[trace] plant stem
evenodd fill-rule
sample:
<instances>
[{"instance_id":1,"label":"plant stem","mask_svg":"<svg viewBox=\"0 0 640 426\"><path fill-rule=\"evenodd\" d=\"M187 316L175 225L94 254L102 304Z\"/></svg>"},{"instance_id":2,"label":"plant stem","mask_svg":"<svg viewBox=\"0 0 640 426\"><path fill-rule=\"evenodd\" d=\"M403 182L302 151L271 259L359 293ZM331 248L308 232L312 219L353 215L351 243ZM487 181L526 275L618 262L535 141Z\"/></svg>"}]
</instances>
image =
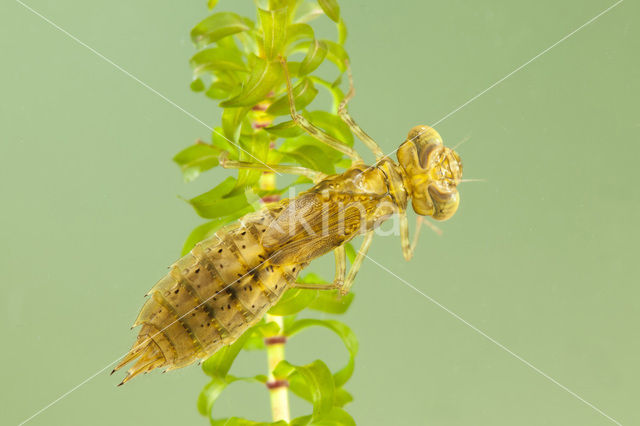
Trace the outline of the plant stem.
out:
<instances>
[{"instance_id":1,"label":"plant stem","mask_svg":"<svg viewBox=\"0 0 640 426\"><path fill-rule=\"evenodd\" d=\"M288 392L288 382L281 380L277 380L273 375L273 371L278 364L285 359L285 346L286 338L283 336L276 336L265 341L266 345L268 368L268 379L267 386L269 390L273 422L283 420L290 422L290 414ZM271 190L276 189L275 174L271 173L263 173L259 183L262 190ZM275 322L282 332L284 324L282 316L274 316L266 314L266 322Z\"/></svg>"},{"instance_id":2,"label":"plant stem","mask_svg":"<svg viewBox=\"0 0 640 426\"><path fill-rule=\"evenodd\" d=\"M278 380L274 377L272 372L280 361L284 360L285 346L285 338L280 341L274 342L273 340L267 343L266 349L268 365L268 380L267 385L269 390L271 405L272 417L273 421L285 420L286 422L290 422L290 416L288 392L288 382ZM267 322L276 322L282 331L283 325L283 318L280 316L272 316L267 314L266 318Z\"/></svg>"}]
</instances>

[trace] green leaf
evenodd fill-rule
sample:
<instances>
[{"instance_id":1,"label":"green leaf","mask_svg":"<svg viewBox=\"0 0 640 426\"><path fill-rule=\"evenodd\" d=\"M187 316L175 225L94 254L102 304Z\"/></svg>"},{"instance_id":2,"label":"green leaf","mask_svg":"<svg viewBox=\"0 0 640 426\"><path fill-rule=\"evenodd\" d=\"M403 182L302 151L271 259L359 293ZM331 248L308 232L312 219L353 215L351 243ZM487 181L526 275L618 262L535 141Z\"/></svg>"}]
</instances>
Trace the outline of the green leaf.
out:
<instances>
[{"instance_id":1,"label":"green leaf","mask_svg":"<svg viewBox=\"0 0 640 426\"><path fill-rule=\"evenodd\" d=\"M217 352L202 363L202 370L213 379L207 384L200 394L198 400L198 408L201 414L206 416L210 416L213 405L221 393L227 385L237 380L248 380L244 378L236 378L232 376L227 376L230 368L239 353L244 345L249 336L246 332L232 344L221 348Z\"/></svg>"},{"instance_id":2,"label":"green leaf","mask_svg":"<svg viewBox=\"0 0 640 426\"><path fill-rule=\"evenodd\" d=\"M304 108L311 103L318 93L318 91L315 87L310 79L305 77L300 80L293 89L294 100L296 108L300 110ZM286 115L290 113L288 96L285 92L285 94L272 103L267 110L267 113L275 116Z\"/></svg>"},{"instance_id":3,"label":"green leaf","mask_svg":"<svg viewBox=\"0 0 640 426\"><path fill-rule=\"evenodd\" d=\"M347 145L353 146L354 138L349 127L341 118L334 114L329 113L325 111L318 110L318 111L309 112L307 118L315 125L322 128L324 130L329 134L340 140Z\"/></svg>"},{"instance_id":4,"label":"green leaf","mask_svg":"<svg viewBox=\"0 0 640 426\"><path fill-rule=\"evenodd\" d=\"M250 30L253 26L251 21L236 14L231 12L218 12L206 18L194 27L191 32L191 38L194 43L201 46L215 42L225 37L241 32Z\"/></svg>"},{"instance_id":5,"label":"green leaf","mask_svg":"<svg viewBox=\"0 0 640 426\"><path fill-rule=\"evenodd\" d=\"M203 388L198 397L197 404L198 411L203 415L209 417L211 414L212 409L215 402L228 384L226 380L219 378L214 378Z\"/></svg>"},{"instance_id":6,"label":"green leaf","mask_svg":"<svg viewBox=\"0 0 640 426\"><path fill-rule=\"evenodd\" d=\"M225 131L220 127L216 127L212 132L212 145L230 153L230 158L234 159L238 159L239 150L237 144L233 143L230 139L226 138L223 133Z\"/></svg>"},{"instance_id":7,"label":"green leaf","mask_svg":"<svg viewBox=\"0 0 640 426\"><path fill-rule=\"evenodd\" d=\"M352 244L349 242L344 245L347 257L350 263L353 264L354 261L356 256L356 251Z\"/></svg>"},{"instance_id":8,"label":"green leaf","mask_svg":"<svg viewBox=\"0 0 640 426\"><path fill-rule=\"evenodd\" d=\"M255 334L260 336L261 338L270 337L280 334L280 326L274 321L265 322L263 323L253 327Z\"/></svg>"},{"instance_id":9,"label":"green leaf","mask_svg":"<svg viewBox=\"0 0 640 426\"><path fill-rule=\"evenodd\" d=\"M275 321L266 322L264 318L263 318L258 325L254 326L246 332L249 336L247 339L243 348L245 350L260 350L265 349L264 338L278 335L280 331L279 325Z\"/></svg>"},{"instance_id":10,"label":"green leaf","mask_svg":"<svg viewBox=\"0 0 640 426\"><path fill-rule=\"evenodd\" d=\"M332 113L337 115L339 104L344 99L344 94L338 86L331 83L318 77L314 76L310 76L313 82L321 86L326 88L330 93L332 97Z\"/></svg>"},{"instance_id":11,"label":"green leaf","mask_svg":"<svg viewBox=\"0 0 640 426\"><path fill-rule=\"evenodd\" d=\"M358 343L355 335L348 326L338 321L332 320L304 319L296 321L288 327L285 327L284 334L288 336L293 336L304 329L313 326L319 326L324 327L332 331L340 337L349 353L349 360L346 366L334 374L335 383L336 387L340 387L347 382L353 373L355 365L355 359L358 349Z\"/></svg>"},{"instance_id":12,"label":"green leaf","mask_svg":"<svg viewBox=\"0 0 640 426\"><path fill-rule=\"evenodd\" d=\"M327 54L327 46L323 41L315 40L310 46L305 57L301 63L298 71L298 75L301 76L306 75L314 71L324 60Z\"/></svg>"},{"instance_id":13,"label":"green leaf","mask_svg":"<svg viewBox=\"0 0 640 426\"><path fill-rule=\"evenodd\" d=\"M230 94L235 88L231 83L226 81L219 80L212 83L205 93L205 95L212 99L217 100L224 99L230 96Z\"/></svg>"},{"instance_id":14,"label":"green leaf","mask_svg":"<svg viewBox=\"0 0 640 426\"><path fill-rule=\"evenodd\" d=\"M286 8L294 8L295 6L299 1L300 0L268 0L268 8L271 10Z\"/></svg>"},{"instance_id":15,"label":"green leaf","mask_svg":"<svg viewBox=\"0 0 640 426\"><path fill-rule=\"evenodd\" d=\"M297 313L301 311L311 303L318 296L318 290L314 290L295 288L287 290L277 304L271 308L268 312L271 315L283 316Z\"/></svg>"},{"instance_id":16,"label":"green leaf","mask_svg":"<svg viewBox=\"0 0 640 426\"><path fill-rule=\"evenodd\" d=\"M215 377L205 386L198 397L197 406L199 412L203 415L211 418L212 414L212 410L215 403L224 389L229 385L235 382L240 381L255 383L265 383L267 378L263 375L259 375L252 377L237 377L228 375L223 378Z\"/></svg>"},{"instance_id":17,"label":"green leaf","mask_svg":"<svg viewBox=\"0 0 640 426\"><path fill-rule=\"evenodd\" d=\"M314 33L313 28L309 25L304 23L290 24L287 29L286 40L286 46L290 45L295 42L301 40L314 40Z\"/></svg>"},{"instance_id":18,"label":"green leaf","mask_svg":"<svg viewBox=\"0 0 640 426\"><path fill-rule=\"evenodd\" d=\"M312 146L320 150L323 154L324 158L318 160L321 161L328 161L332 164L340 160L343 154L319 141L307 134L304 134L298 137L288 139L279 147L278 151L285 153L291 153L297 151L300 146Z\"/></svg>"},{"instance_id":19,"label":"green leaf","mask_svg":"<svg viewBox=\"0 0 640 426\"><path fill-rule=\"evenodd\" d=\"M244 106L252 106L263 100L282 80L283 76L283 72L282 67L278 61L268 61L251 54L250 64L251 72L247 82L244 85L240 93L233 98L225 101L220 104L222 108Z\"/></svg>"},{"instance_id":20,"label":"green leaf","mask_svg":"<svg viewBox=\"0 0 640 426\"><path fill-rule=\"evenodd\" d=\"M341 407L353 401L353 396L348 392L342 388L337 388L335 394L334 406Z\"/></svg>"},{"instance_id":21,"label":"green leaf","mask_svg":"<svg viewBox=\"0 0 640 426\"><path fill-rule=\"evenodd\" d=\"M225 108L222 113L222 124L223 132L225 137L232 141L238 141L240 134L242 122L244 118L250 109L251 108L245 107L240 107L236 108Z\"/></svg>"},{"instance_id":22,"label":"green leaf","mask_svg":"<svg viewBox=\"0 0 640 426\"><path fill-rule=\"evenodd\" d=\"M208 72L221 71L247 71L247 68L238 49L214 47L202 50L194 55L190 60L190 64L194 71L194 75L198 76Z\"/></svg>"},{"instance_id":23,"label":"green leaf","mask_svg":"<svg viewBox=\"0 0 640 426\"><path fill-rule=\"evenodd\" d=\"M346 62L348 61L349 57L346 51L343 46L332 41L328 40L324 40L327 46L328 50L327 59L331 60L338 68L342 72L346 71Z\"/></svg>"},{"instance_id":24,"label":"green leaf","mask_svg":"<svg viewBox=\"0 0 640 426\"><path fill-rule=\"evenodd\" d=\"M306 307L310 309L333 314L341 314L345 312L353 301L354 293L350 293L344 296L340 295L339 290L333 290L329 291L318 291L317 297ZM307 283L328 284L328 282L316 274L314 273L309 273L299 280L300 282Z\"/></svg>"},{"instance_id":25,"label":"green leaf","mask_svg":"<svg viewBox=\"0 0 640 426\"><path fill-rule=\"evenodd\" d=\"M300 127L292 120L286 121L273 126L267 127L263 129L270 133L283 138L290 138L299 136L303 134L304 130Z\"/></svg>"},{"instance_id":26,"label":"green leaf","mask_svg":"<svg viewBox=\"0 0 640 426\"><path fill-rule=\"evenodd\" d=\"M188 182L193 180L203 172L217 166L218 164L218 158L221 152L220 149L211 145L203 143L197 143L186 148L174 156L173 161L180 166L185 181Z\"/></svg>"},{"instance_id":27,"label":"green leaf","mask_svg":"<svg viewBox=\"0 0 640 426\"><path fill-rule=\"evenodd\" d=\"M248 351L255 350L265 350L266 346L262 337L256 335L252 335L247 341L243 349Z\"/></svg>"},{"instance_id":28,"label":"green leaf","mask_svg":"<svg viewBox=\"0 0 640 426\"><path fill-rule=\"evenodd\" d=\"M244 149L240 151L239 158L241 161L252 162L260 162L265 163L269 152L270 140L268 134L264 132L258 132L248 136L241 135L240 144ZM230 193L230 195L240 194L245 191L245 187L250 187L257 183L264 171L251 169L241 169L238 173L238 178L235 188Z\"/></svg>"},{"instance_id":29,"label":"green leaf","mask_svg":"<svg viewBox=\"0 0 640 426\"><path fill-rule=\"evenodd\" d=\"M221 198L229 192L235 185L236 178L231 177L227 177L226 179L216 186L216 187L205 193L209 198L216 199Z\"/></svg>"},{"instance_id":30,"label":"green leaf","mask_svg":"<svg viewBox=\"0 0 640 426\"><path fill-rule=\"evenodd\" d=\"M337 23L340 19L340 11L339 6L336 0L318 0L319 5L327 16L332 20Z\"/></svg>"},{"instance_id":31,"label":"green leaf","mask_svg":"<svg viewBox=\"0 0 640 426\"><path fill-rule=\"evenodd\" d=\"M347 311L354 298L354 293L349 293L343 297L337 289L333 291L322 291L315 300L308 305L308 308L314 310L334 314L342 314Z\"/></svg>"},{"instance_id":32,"label":"green leaf","mask_svg":"<svg viewBox=\"0 0 640 426\"><path fill-rule=\"evenodd\" d=\"M333 163L331 159L322 149L312 145L293 146L285 142L278 152L283 153L285 157L305 167L320 171L326 174L335 174L336 171Z\"/></svg>"},{"instance_id":33,"label":"green leaf","mask_svg":"<svg viewBox=\"0 0 640 426\"><path fill-rule=\"evenodd\" d=\"M302 283L309 283L314 284L312 283L323 284L328 284L330 283L322 278L322 277L315 273L311 272L310 272L304 275L304 277L298 278L298 281Z\"/></svg>"},{"instance_id":34,"label":"green leaf","mask_svg":"<svg viewBox=\"0 0 640 426\"><path fill-rule=\"evenodd\" d=\"M323 14L323 11L317 4L309 2L305 2L299 7L297 11L297 16L295 20L296 23L304 23L309 22L315 19L319 16Z\"/></svg>"},{"instance_id":35,"label":"green leaf","mask_svg":"<svg viewBox=\"0 0 640 426\"><path fill-rule=\"evenodd\" d=\"M296 76L298 73L300 62L294 61L288 61L287 64L290 76Z\"/></svg>"},{"instance_id":36,"label":"green leaf","mask_svg":"<svg viewBox=\"0 0 640 426\"><path fill-rule=\"evenodd\" d=\"M286 361L281 361L274 370L274 376L280 378L287 378L292 382L303 380L306 385L306 389L311 396L313 407L312 421L316 421L327 417L333 408L335 387L333 378L330 371L324 362L320 360L316 360L313 362L303 366L296 366L291 364Z\"/></svg>"},{"instance_id":37,"label":"green leaf","mask_svg":"<svg viewBox=\"0 0 640 426\"><path fill-rule=\"evenodd\" d=\"M326 59L328 59L335 64L341 73L346 72L346 63L348 59L348 55L345 49L341 45L329 40L322 40L325 44L327 48L327 52ZM307 52L312 44L312 41L302 41L294 46L289 50L292 52Z\"/></svg>"},{"instance_id":38,"label":"green leaf","mask_svg":"<svg viewBox=\"0 0 640 426\"><path fill-rule=\"evenodd\" d=\"M336 164L337 167L341 167L342 168L347 169L351 167L352 163L351 159L347 158L341 158Z\"/></svg>"},{"instance_id":39,"label":"green leaf","mask_svg":"<svg viewBox=\"0 0 640 426\"><path fill-rule=\"evenodd\" d=\"M268 10L258 9L259 16L263 35L264 49L265 55L268 60L276 59L282 52L286 39L287 17L287 9L282 8L275 10Z\"/></svg>"},{"instance_id":40,"label":"green leaf","mask_svg":"<svg viewBox=\"0 0 640 426\"><path fill-rule=\"evenodd\" d=\"M247 419L235 417L228 418L211 420L211 426L287 426L287 422L283 420L275 422L260 422L252 421Z\"/></svg>"},{"instance_id":41,"label":"green leaf","mask_svg":"<svg viewBox=\"0 0 640 426\"><path fill-rule=\"evenodd\" d=\"M356 424L354 420L346 411L341 408L337 407L333 407L331 411L327 416L320 420L314 422L312 426L355 426Z\"/></svg>"},{"instance_id":42,"label":"green leaf","mask_svg":"<svg viewBox=\"0 0 640 426\"><path fill-rule=\"evenodd\" d=\"M249 336L246 332L238 338L234 343L228 346L224 346L217 351L217 352L202 363L202 368L205 373L211 377L216 378L224 379L227 375L234 361L240 352L246 341Z\"/></svg>"},{"instance_id":43,"label":"green leaf","mask_svg":"<svg viewBox=\"0 0 640 426\"><path fill-rule=\"evenodd\" d=\"M296 367L296 372L302 376L307 383L312 395L313 406L312 421L316 421L325 417L332 409L334 402L334 397L335 385L329 369L323 361L317 360L310 364L303 366Z\"/></svg>"},{"instance_id":44,"label":"green leaf","mask_svg":"<svg viewBox=\"0 0 640 426\"><path fill-rule=\"evenodd\" d=\"M218 0L208 0L208 4L207 5L210 10L214 8L217 4Z\"/></svg>"},{"instance_id":45,"label":"green leaf","mask_svg":"<svg viewBox=\"0 0 640 426\"><path fill-rule=\"evenodd\" d=\"M305 415L307 416L303 416L292 419L290 423L289 422L289 426L308 426L311 421L312 416L310 415Z\"/></svg>"},{"instance_id":46,"label":"green leaf","mask_svg":"<svg viewBox=\"0 0 640 426\"><path fill-rule=\"evenodd\" d=\"M243 32L235 34L234 37L240 42L242 51L247 55L249 54L260 55L260 49L258 45L257 34L256 30L250 30L252 31Z\"/></svg>"},{"instance_id":47,"label":"green leaf","mask_svg":"<svg viewBox=\"0 0 640 426\"><path fill-rule=\"evenodd\" d=\"M238 211L249 208L251 204L247 198L246 193L241 193L231 196L227 196L236 186L237 181L234 177L229 177L211 190L189 200L188 201L200 216L211 219L232 215Z\"/></svg>"},{"instance_id":48,"label":"green leaf","mask_svg":"<svg viewBox=\"0 0 640 426\"><path fill-rule=\"evenodd\" d=\"M197 78L191 81L190 88L195 92L200 92L206 89L203 81L199 78Z\"/></svg>"},{"instance_id":49,"label":"green leaf","mask_svg":"<svg viewBox=\"0 0 640 426\"><path fill-rule=\"evenodd\" d=\"M223 37L216 42L217 46L225 50L237 52L242 55L242 51L238 47L238 46L234 37ZM236 34L236 38L242 35L248 34L252 34L253 30L249 30L251 31ZM244 17L241 19L245 19L253 29L253 22Z\"/></svg>"},{"instance_id":50,"label":"green leaf","mask_svg":"<svg viewBox=\"0 0 640 426\"><path fill-rule=\"evenodd\" d=\"M338 31L338 44L344 46L347 36L347 29L343 19L340 19L340 20L337 25Z\"/></svg>"}]
</instances>

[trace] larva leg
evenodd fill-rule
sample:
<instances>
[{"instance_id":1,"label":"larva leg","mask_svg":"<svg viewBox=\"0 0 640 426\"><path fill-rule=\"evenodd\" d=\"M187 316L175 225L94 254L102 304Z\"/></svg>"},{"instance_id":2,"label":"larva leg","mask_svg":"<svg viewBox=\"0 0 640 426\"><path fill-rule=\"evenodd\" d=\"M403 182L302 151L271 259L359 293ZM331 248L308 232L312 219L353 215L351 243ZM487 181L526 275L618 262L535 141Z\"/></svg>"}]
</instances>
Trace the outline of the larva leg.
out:
<instances>
[{"instance_id":1,"label":"larva leg","mask_svg":"<svg viewBox=\"0 0 640 426\"><path fill-rule=\"evenodd\" d=\"M280 57L280 60L284 71L286 82L291 116L295 123L313 137L319 141L347 155L356 163L363 163L363 161L356 151L339 140L328 134L321 129L315 126L300 114L298 114L295 107L295 103L292 86L285 58Z\"/></svg>"},{"instance_id":2,"label":"larva leg","mask_svg":"<svg viewBox=\"0 0 640 426\"><path fill-rule=\"evenodd\" d=\"M364 239L359 249L355 259L349 270L343 286L340 289L340 293L345 296L349 291L355 279L355 277L362 264L363 261L370 247L374 234L373 230L364 235Z\"/></svg>"},{"instance_id":3,"label":"larva leg","mask_svg":"<svg viewBox=\"0 0 640 426\"><path fill-rule=\"evenodd\" d=\"M324 173L307 168L298 166L276 165L267 165L255 162L232 161L228 159L228 153L225 151L220 154L219 161L221 167L225 168L246 169L250 169L275 172L280 173L299 175L307 177L316 182L327 176Z\"/></svg>"},{"instance_id":4,"label":"larva leg","mask_svg":"<svg viewBox=\"0 0 640 426\"><path fill-rule=\"evenodd\" d=\"M431 223L421 216L418 216L416 220L416 228L414 232L413 240L410 240L409 235L409 229L406 211L400 212L400 223L401 243L404 257L407 261L411 260L416 246L419 239L420 231L423 224L429 227L433 231L441 236L442 232L438 227Z\"/></svg>"},{"instance_id":5,"label":"larva leg","mask_svg":"<svg viewBox=\"0 0 640 426\"><path fill-rule=\"evenodd\" d=\"M422 216L418 216L416 220L416 228L414 232L414 236L412 241L410 240L409 233L408 218L405 210L400 213L400 225L401 243L404 257L408 262L412 257L419 238L419 236L423 220Z\"/></svg>"},{"instance_id":6,"label":"larva leg","mask_svg":"<svg viewBox=\"0 0 640 426\"><path fill-rule=\"evenodd\" d=\"M329 290L341 288L345 280L346 270L346 252L344 246L340 246L334 250L334 254L336 265L336 269L334 282L329 284L323 283L319 284L313 283L301 283L297 282L292 285L295 288Z\"/></svg>"},{"instance_id":7,"label":"larva leg","mask_svg":"<svg viewBox=\"0 0 640 426\"><path fill-rule=\"evenodd\" d=\"M346 251L344 246L340 246L333 250L336 264L335 269L335 275L334 282L339 283L339 287L343 286L345 280L346 270Z\"/></svg>"},{"instance_id":8,"label":"larva leg","mask_svg":"<svg viewBox=\"0 0 640 426\"><path fill-rule=\"evenodd\" d=\"M298 288L304 288L328 290L339 288L342 295L346 295L349 291L355 279L356 274L360 268L373 239L374 231L369 231L365 236L356 256L342 285L341 285L337 278L332 284L316 284L294 283L293 287ZM343 270L346 269L346 260L343 259L345 265ZM339 273L337 268L336 275ZM343 257L344 255L344 248L343 250ZM337 257L336 260L338 262Z\"/></svg>"},{"instance_id":9,"label":"larva leg","mask_svg":"<svg viewBox=\"0 0 640 426\"><path fill-rule=\"evenodd\" d=\"M348 61L346 61L347 71L349 83L349 89L346 95L339 105L338 113L341 118L367 147L373 152L377 160L378 160L385 155L378 145L352 118L347 111L347 103L352 99L355 94L355 91L353 83L353 79L350 66Z\"/></svg>"},{"instance_id":10,"label":"larva leg","mask_svg":"<svg viewBox=\"0 0 640 426\"><path fill-rule=\"evenodd\" d=\"M290 287L293 288L323 290L332 290L340 288L342 284L335 282L329 284L323 283L306 283L296 282Z\"/></svg>"}]
</instances>

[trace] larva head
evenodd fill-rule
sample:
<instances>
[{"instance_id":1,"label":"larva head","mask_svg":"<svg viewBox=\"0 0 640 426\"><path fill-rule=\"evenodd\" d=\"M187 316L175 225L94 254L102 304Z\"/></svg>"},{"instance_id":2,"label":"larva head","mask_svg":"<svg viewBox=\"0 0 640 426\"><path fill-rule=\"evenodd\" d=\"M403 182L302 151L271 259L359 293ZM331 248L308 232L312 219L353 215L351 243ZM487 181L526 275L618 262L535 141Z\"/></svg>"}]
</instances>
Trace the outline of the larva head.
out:
<instances>
[{"instance_id":1,"label":"larva head","mask_svg":"<svg viewBox=\"0 0 640 426\"><path fill-rule=\"evenodd\" d=\"M462 176L462 164L459 155L453 150L444 146L440 135L436 130L428 126L421 125L411 129L406 140L397 151L397 156L400 164L406 173L408 190L412 199L412 205L415 212L420 215L432 217L437 220L445 220L453 216L459 206L459 194L457 188Z\"/></svg>"}]
</instances>

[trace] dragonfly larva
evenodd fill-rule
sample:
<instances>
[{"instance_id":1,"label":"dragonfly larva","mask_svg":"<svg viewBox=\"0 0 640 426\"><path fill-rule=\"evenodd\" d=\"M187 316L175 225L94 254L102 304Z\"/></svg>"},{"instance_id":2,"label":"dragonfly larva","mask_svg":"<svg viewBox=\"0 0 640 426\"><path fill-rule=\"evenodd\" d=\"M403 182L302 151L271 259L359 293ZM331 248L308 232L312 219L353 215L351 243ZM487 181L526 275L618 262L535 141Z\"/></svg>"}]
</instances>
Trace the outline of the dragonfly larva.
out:
<instances>
[{"instance_id":1,"label":"dragonfly larva","mask_svg":"<svg viewBox=\"0 0 640 426\"><path fill-rule=\"evenodd\" d=\"M185 366L210 356L224 345L231 344L245 331L260 320L269 308L274 305L288 288L340 289L343 294L347 293L372 241L374 229L393 214L399 214L403 255L407 260L411 259L417 238L410 242L406 211L409 201L418 215L445 221L456 212L459 204L458 186L462 176L462 164L457 152L444 146L438 131L428 126L415 126L397 151L398 163L384 154L373 139L364 132L348 114L346 107L354 93L352 80L349 72L350 89L339 107L339 115L377 157L374 166L366 166L357 152L312 124L296 111L286 64L283 60L292 119L307 133L350 157L354 165L343 173L329 176L301 167L229 161L222 155L220 164L228 168L249 168L308 176L316 184L296 197L271 204L222 229L214 236L197 244L192 251L172 265L169 273L152 288L134 326L142 325L136 342L114 371L135 360L121 384L140 374L162 367L169 370ZM297 276L312 260L332 251L336 259L336 275L333 284L297 283ZM363 233L364 240L348 273L344 243Z\"/></svg>"}]
</instances>

